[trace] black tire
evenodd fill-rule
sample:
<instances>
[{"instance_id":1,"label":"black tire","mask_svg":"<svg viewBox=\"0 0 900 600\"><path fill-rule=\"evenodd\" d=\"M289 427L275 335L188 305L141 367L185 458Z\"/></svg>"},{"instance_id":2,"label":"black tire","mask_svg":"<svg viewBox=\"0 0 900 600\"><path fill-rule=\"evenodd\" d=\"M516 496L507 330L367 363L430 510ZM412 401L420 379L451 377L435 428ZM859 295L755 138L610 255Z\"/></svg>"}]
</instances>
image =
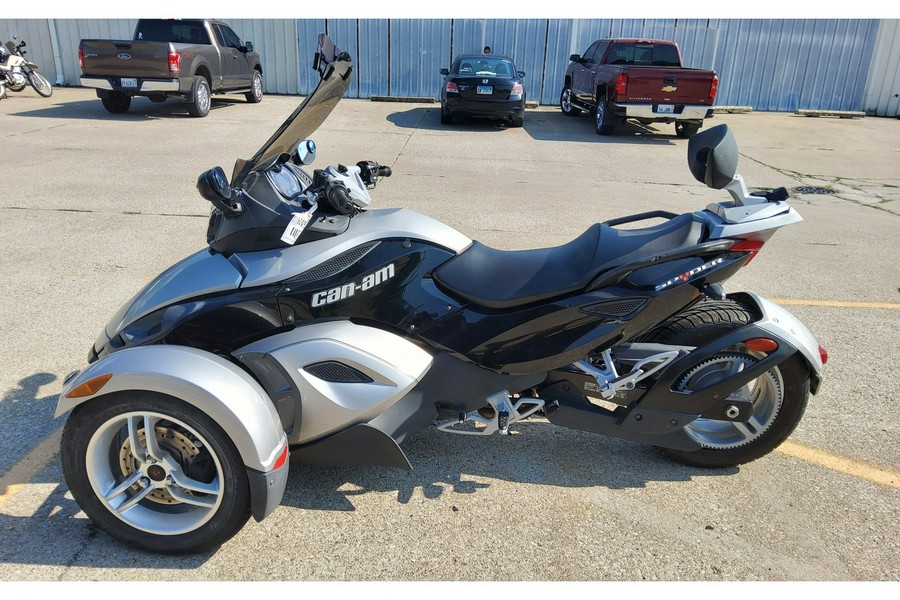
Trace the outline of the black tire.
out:
<instances>
[{"instance_id":1,"label":"black tire","mask_svg":"<svg viewBox=\"0 0 900 600\"><path fill-rule=\"evenodd\" d=\"M100 99L105 109L109 112L115 114L121 114L127 112L131 103L131 96L121 92L117 92L113 91Z\"/></svg>"},{"instance_id":2,"label":"black tire","mask_svg":"<svg viewBox=\"0 0 900 600\"><path fill-rule=\"evenodd\" d=\"M580 116L582 114L582 110L574 106L571 100L572 98L572 91L568 86L563 88L560 97L560 107L563 114L567 116L574 117Z\"/></svg>"},{"instance_id":3,"label":"black tire","mask_svg":"<svg viewBox=\"0 0 900 600\"><path fill-rule=\"evenodd\" d=\"M232 441L212 419L191 405L170 396L143 391L117 393L95 399L75 408L64 427L61 445L61 461L65 480L77 503L97 527L123 543L142 550L167 554L195 553L217 547L237 533L249 518L249 487L246 470ZM156 443L161 450L158 462L139 459L133 451L132 438L128 433L128 417L140 418L152 414ZM124 482L160 465L168 467L172 460L183 463L181 476L174 469L169 473L179 478L180 484L166 479L154 484L146 474L142 478L148 487L135 483L128 488ZM216 487L211 494L187 493L192 502L181 501L172 494L185 495L185 488L178 487L186 481ZM134 438L141 447L138 454L148 454L146 440L147 421L135 420ZM124 488L107 500L99 498L94 485L102 489ZM128 502L135 503L120 514L113 513L113 503L121 497L116 509ZM203 501L216 505L203 507L194 504Z\"/></svg>"},{"instance_id":4,"label":"black tire","mask_svg":"<svg viewBox=\"0 0 900 600\"><path fill-rule=\"evenodd\" d=\"M453 123L453 117L451 113L447 112L442 108L440 115L440 121L442 124L449 125Z\"/></svg>"},{"instance_id":5,"label":"black tire","mask_svg":"<svg viewBox=\"0 0 900 600\"><path fill-rule=\"evenodd\" d=\"M523 127L524 123L524 117L522 118L518 118L514 117L511 121L511 126L514 127Z\"/></svg>"},{"instance_id":6,"label":"black tire","mask_svg":"<svg viewBox=\"0 0 900 600\"><path fill-rule=\"evenodd\" d=\"M604 100L598 99L595 115L595 130L598 135L613 135L617 121L617 119L614 114L610 109L609 104Z\"/></svg>"},{"instance_id":7,"label":"black tire","mask_svg":"<svg viewBox=\"0 0 900 600\"><path fill-rule=\"evenodd\" d=\"M704 447L697 451L663 450L676 460L692 466L718 468L740 465L764 456L777 447L793 432L803 415L808 401L810 385L809 370L802 356L795 354L748 385L770 388L780 397L780 402L768 401L761 395L754 402L754 418L758 421L749 430L751 436L730 422L698 419L686 427L687 433ZM753 315L745 306L730 300L719 301L704 300L676 316L640 341L678 345L699 346L715 339L725 333L748 323L753 319ZM708 360L683 373L676 381L684 381L690 390L691 373L713 368L717 359L725 365L735 361L755 362L757 357L745 349L737 347ZM724 436L746 436L743 441L734 437L726 438Z\"/></svg>"},{"instance_id":8,"label":"black tire","mask_svg":"<svg viewBox=\"0 0 900 600\"><path fill-rule=\"evenodd\" d=\"M31 71L26 74L31 85L38 94L45 98L52 96L53 89L49 81L43 75L36 71Z\"/></svg>"},{"instance_id":9,"label":"black tire","mask_svg":"<svg viewBox=\"0 0 900 600\"><path fill-rule=\"evenodd\" d=\"M251 91L244 95L248 103L258 103L262 100L263 94L262 79L262 75L260 71L255 69L251 81Z\"/></svg>"},{"instance_id":10,"label":"black tire","mask_svg":"<svg viewBox=\"0 0 900 600\"><path fill-rule=\"evenodd\" d=\"M701 126L700 124L694 123L685 123L676 121L675 125L675 129L677 137L682 138L689 138L698 132Z\"/></svg>"},{"instance_id":11,"label":"black tire","mask_svg":"<svg viewBox=\"0 0 900 600\"><path fill-rule=\"evenodd\" d=\"M191 116L200 118L208 116L211 104L211 96L210 85L206 78L202 76L195 76L192 81L191 98L187 105L188 112Z\"/></svg>"}]
</instances>

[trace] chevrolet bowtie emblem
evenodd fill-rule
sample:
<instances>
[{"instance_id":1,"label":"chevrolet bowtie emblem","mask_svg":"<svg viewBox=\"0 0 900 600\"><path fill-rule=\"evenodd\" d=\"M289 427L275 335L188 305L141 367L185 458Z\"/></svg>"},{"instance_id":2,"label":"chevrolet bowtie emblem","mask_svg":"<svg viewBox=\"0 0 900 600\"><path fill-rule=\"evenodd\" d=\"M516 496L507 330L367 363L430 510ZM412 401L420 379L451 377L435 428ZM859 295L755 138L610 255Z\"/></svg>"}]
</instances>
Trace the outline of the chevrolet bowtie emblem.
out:
<instances>
[{"instance_id":1,"label":"chevrolet bowtie emblem","mask_svg":"<svg viewBox=\"0 0 900 600\"><path fill-rule=\"evenodd\" d=\"M666 86L662 88L661 87L661 91L669 93L673 92L677 90L677 86Z\"/></svg>"}]
</instances>

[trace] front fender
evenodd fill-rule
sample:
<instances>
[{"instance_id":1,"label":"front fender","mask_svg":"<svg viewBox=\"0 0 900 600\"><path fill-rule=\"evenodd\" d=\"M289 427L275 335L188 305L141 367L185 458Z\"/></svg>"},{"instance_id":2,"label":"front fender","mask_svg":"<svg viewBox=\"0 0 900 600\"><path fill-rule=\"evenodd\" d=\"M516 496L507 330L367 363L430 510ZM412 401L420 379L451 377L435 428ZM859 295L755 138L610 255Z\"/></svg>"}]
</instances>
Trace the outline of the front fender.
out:
<instances>
[{"instance_id":1,"label":"front fender","mask_svg":"<svg viewBox=\"0 0 900 600\"><path fill-rule=\"evenodd\" d=\"M262 472L268 472L272 469L286 443L286 437L274 406L261 386L243 370L219 356L189 347L170 345L154 345L122 350L106 356L67 381L61 393L55 416L59 416L80 404L119 391L144 390L167 394L191 404L214 420L231 438L247 467ZM76 387L94 378L106 374L113 375L96 394L68 399L67 394Z\"/></svg>"}]
</instances>

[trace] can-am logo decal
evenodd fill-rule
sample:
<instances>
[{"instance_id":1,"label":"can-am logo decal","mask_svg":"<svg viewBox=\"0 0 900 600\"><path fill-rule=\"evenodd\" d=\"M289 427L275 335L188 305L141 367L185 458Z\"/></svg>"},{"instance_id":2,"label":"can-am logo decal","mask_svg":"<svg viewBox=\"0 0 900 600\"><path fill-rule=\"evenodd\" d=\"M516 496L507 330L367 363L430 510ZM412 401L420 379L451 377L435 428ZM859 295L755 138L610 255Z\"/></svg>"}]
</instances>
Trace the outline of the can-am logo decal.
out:
<instances>
[{"instance_id":1,"label":"can-am logo decal","mask_svg":"<svg viewBox=\"0 0 900 600\"><path fill-rule=\"evenodd\" d=\"M675 277L656 286L654 290L659 291L678 283L684 283L696 275L724 262L724 258L721 257L706 263L689 271Z\"/></svg>"},{"instance_id":2,"label":"can-am logo decal","mask_svg":"<svg viewBox=\"0 0 900 600\"><path fill-rule=\"evenodd\" d=\"M313 308L328 305L354 296L356 292L369 290L395 276L395 265L392 263L364 277L360 282L351 282L341 286L317 292L312 296L311 305Z\"/></svg>"}]
</instances>

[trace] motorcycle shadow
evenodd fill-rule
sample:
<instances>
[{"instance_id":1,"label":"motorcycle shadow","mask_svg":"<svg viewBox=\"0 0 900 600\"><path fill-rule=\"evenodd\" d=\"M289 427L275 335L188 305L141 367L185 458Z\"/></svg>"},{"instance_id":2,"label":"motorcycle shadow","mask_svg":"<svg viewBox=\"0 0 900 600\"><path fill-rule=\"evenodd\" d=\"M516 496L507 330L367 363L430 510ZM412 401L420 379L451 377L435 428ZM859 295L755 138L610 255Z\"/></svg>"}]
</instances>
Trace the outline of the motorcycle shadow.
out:
<instances>
[{"instance_id":1,"label":"motorcycle shadow","mask_svg":"<svg viewBox=\"0 0 900 600\"><path fill-rule=\"evenodd\" d=\"M292 464L289 478L282 505L311 510L354 511L353 498L372 493L395 493L398 504L408 504L417 493L433 501L446 494L476 494L494 484L491 480L548 487L625 489L646 487L648 482L659 481L688 482L697 476L724 476L738 474L739 468L703 469L682 465L667 457L662 450L594 434L557 427L544 420L515 424L516 431L510 436L466 436L444 433L432 428L409 438L401 445L414 469L410 471L386 467L326 467Z\"/></svg>"}]
</instances>

